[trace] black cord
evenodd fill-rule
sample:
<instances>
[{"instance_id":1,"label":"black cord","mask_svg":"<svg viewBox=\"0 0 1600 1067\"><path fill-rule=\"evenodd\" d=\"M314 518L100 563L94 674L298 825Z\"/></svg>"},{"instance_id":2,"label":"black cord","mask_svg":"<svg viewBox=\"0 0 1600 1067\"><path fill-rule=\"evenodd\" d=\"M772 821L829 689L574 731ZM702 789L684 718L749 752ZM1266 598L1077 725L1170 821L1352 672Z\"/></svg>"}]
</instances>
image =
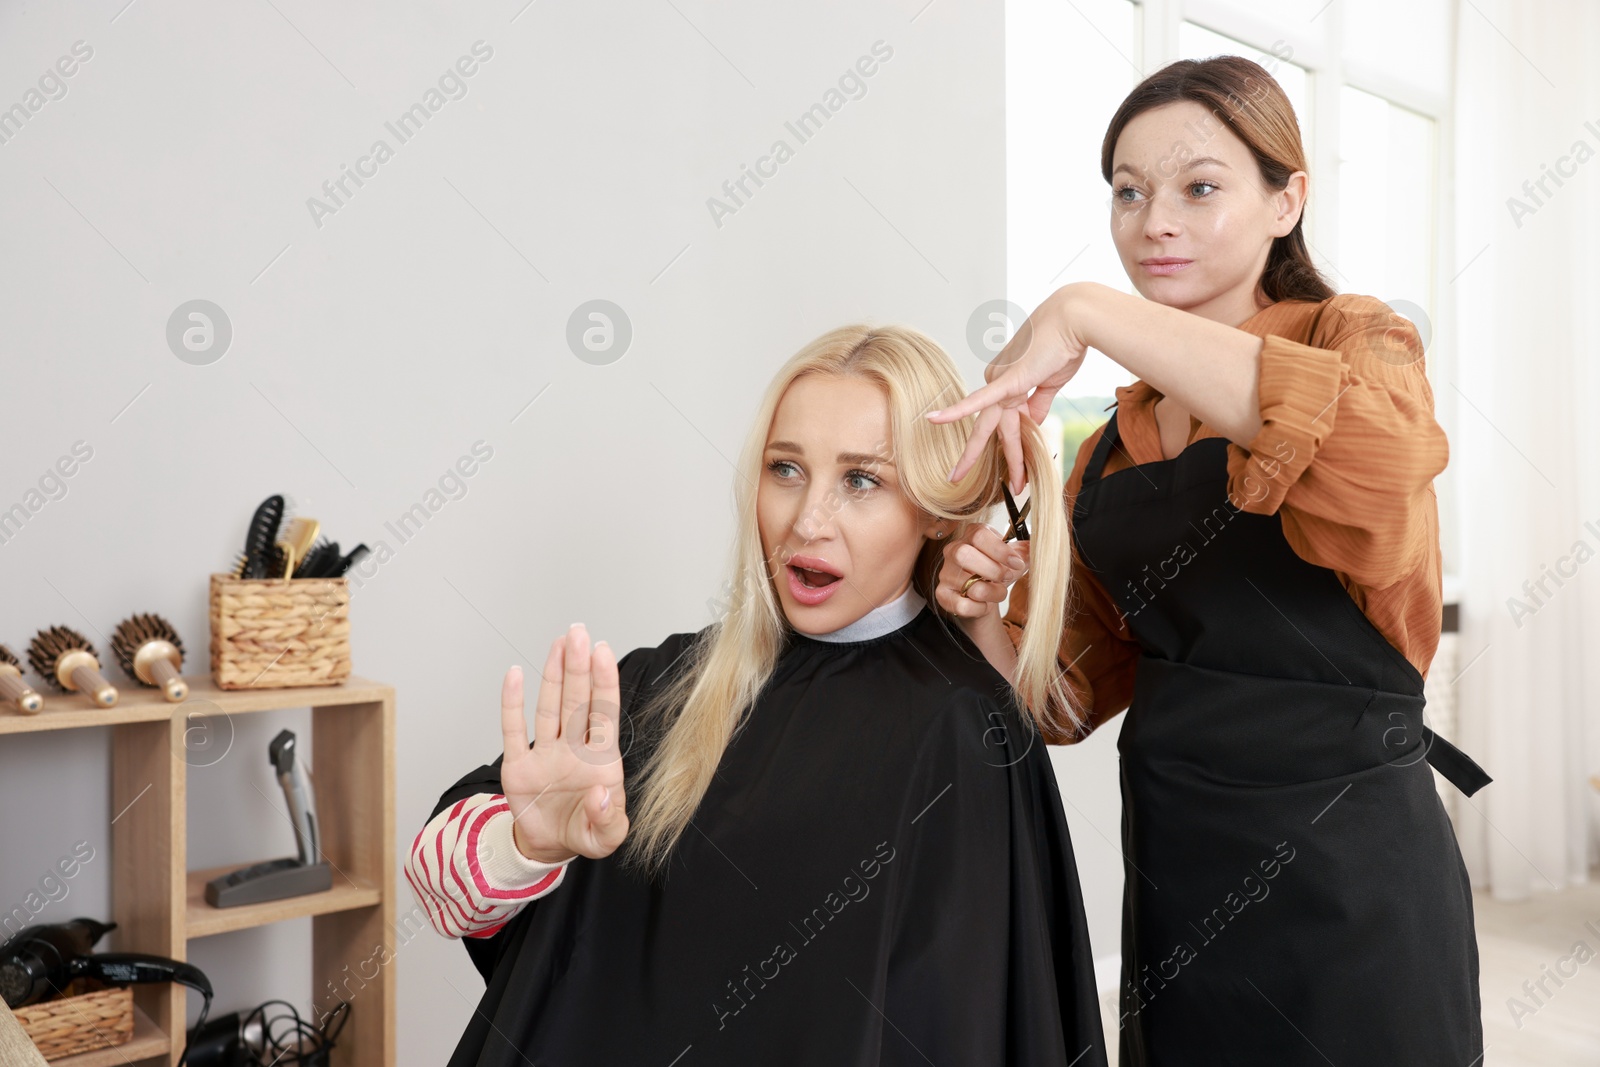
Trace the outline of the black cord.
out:
<instances>
[{"instance_id":1,"label":"black cord","mask_svg":"<svg viewBox=\"0 0 1600 1067\"><path fill-rule=\"evenodd\" d=\"M337 1038L342 1031L349 1017L349 1002L341 1000L339 1007L335 1009L324 1019L323 1030L327 1044L327 1048L332 1049ZM337 1018L338 1024L331 1033L327 1033L327 1025L329 1021Z\"/></svg>"},{"instance_id":2,"label":"black cord","mask_svg":"<svg viewBox=\"0 0 1600 1067\"><path fill-rule=\"evenodd\" d=\"M320 1028L302 1018L293 1004L281 999L271 999L260 1004L242 1019L240 1027L241 1036L248 1032L250 1021L259 1017L262 1037L262 1048L259 1053L252 1047L248 1051L251 1063L258 1067L272 1067L317 1062L324 1064L348 1018L349 1002L343 1001L327 1016ZM272 1005L282 1005L288 1012L268 1018L265 1010ZM291 1032L280 1036L276 1028L286 1028ZM329 1032L328 1024L336 1019L339 1024Z\"/></svg>"},{"instance_id":3,"label":"black cord","mask_svg":"<svg viewBox=\"0 0 1600 1067\"><path fill-rule=\"evenodd\" d=\"M180 983L189 988L193 988L202 993L203 999L202 1007L194 1027L189 1033L198 1033L205 1022L212 1002L212 993L197 986L191 986L187 983ZM185 1067L191 1042L186 1033L185 1046L176 1067Z\"/></svg>"}]
</instances>

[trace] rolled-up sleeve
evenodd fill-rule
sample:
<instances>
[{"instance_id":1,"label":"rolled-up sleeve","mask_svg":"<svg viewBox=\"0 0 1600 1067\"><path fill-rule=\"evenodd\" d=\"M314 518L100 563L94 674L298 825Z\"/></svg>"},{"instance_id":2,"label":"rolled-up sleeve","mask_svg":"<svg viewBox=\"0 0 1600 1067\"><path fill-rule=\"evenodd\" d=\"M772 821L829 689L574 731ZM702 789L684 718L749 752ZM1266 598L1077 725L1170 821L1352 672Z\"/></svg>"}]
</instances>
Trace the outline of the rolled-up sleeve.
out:
<instances>
[{"instance_id":1,"label":"rolled-up sleeve","mask_svg":"<svg viewBox=\"0 0 1600 1067\"><path fill-rule=\"evenodd\" d=\"M1331 300L1307 344L1272 335L1264 338L1258 382L1261 429L1247 446L1228 445L1228 495L1245 513L1280 514L1286 539L1302 559L1348 574L1354 581L1377 589L1391 585L1416 568L1431 531L1433 480L1448 463L1448 441L1436 419L1422 343L1414 325L1371 296L1342 295Z\"/></svg>"}]
</instances>

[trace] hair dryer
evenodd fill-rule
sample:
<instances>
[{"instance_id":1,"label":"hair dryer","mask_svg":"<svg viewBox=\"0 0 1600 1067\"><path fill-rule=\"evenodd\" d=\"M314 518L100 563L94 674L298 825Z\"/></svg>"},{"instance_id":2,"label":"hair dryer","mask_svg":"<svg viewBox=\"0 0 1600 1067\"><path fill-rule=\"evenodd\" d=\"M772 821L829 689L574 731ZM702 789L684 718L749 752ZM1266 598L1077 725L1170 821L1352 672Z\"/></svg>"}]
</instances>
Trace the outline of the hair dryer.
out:
<instances>
[{"instance_id":1,"label":"hair dryer","mask_svg":"<svg viewBox=\"0 0 1600 1067\"><path fill-rule=\"evenodd\" d=\"M115 926L82 916L67 923L36 925L25 928L0 947L0 994L12 1009L63 993L74 977L89 977L111 984L174 982L196 989L205 998L197 1026L203 1023L214 994L205 974L190 963L143 953L91 953L92 946ZM179 1064L186 1062L187 1046Z\"/></svg>"}]
</instances>

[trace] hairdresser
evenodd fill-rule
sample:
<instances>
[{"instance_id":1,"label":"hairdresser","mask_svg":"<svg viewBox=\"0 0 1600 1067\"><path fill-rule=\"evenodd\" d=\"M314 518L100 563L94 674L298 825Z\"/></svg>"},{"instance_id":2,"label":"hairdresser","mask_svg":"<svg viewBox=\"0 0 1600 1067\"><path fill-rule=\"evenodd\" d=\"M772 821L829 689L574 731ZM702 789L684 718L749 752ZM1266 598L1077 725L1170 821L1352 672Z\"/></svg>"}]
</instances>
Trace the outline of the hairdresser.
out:
<instances>
[{"instance_id":1,"label":"hairdresser","mask_svg":"<svg viewBox=\"0 0 1600 1067\"><path fill-rule=\"evenodd\" d=\"M996 430L1006 443L1013 490L1022 491L1018 420L1040 422L1093 346L1138 379L1117 391L1111 418L1080 447L1063 492L1072 525L1067 623L1057 655L1086 726L1049 740L1068 745L1126 709L1120 733L1124 860L1120 1064L1472 1064L1483 1054L1472 899L1468 877L1430 767L1470 795L1489 780L1477 764L1423 725L1423 681L1441 634L1441 561L1434 479L1448 462L1416 328L1373 297L1335 293L1311 262L1301 224L1310 185L1296 116L1279 86L1257 63L1225 56L1170 64L1137 86L1114 114L1101 149L1100 170L1111 187L1111 237L1137 296L1091 283L1066 284L1038 307L988 370L989 385L931 417L936 423L980 413L955 479L964 474ZM1029 607L1026 575L1008 590L1012 547L983 526L947 547L936 595L1004 674Z\"/></svg>"}]
</instances>

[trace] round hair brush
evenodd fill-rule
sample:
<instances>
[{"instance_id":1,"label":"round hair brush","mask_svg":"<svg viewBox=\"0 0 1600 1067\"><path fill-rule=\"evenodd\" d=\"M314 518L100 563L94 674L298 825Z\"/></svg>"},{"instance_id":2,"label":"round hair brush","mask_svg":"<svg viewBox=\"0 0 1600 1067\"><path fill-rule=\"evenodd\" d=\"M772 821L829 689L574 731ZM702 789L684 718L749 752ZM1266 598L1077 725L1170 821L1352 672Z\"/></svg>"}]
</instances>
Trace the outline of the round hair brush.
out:
<instances>
[{"instance_id":1,"label":"round hair brush","mask_svg":"<svg viewBox=\"0 0 1600 1067\"><path fill-rule=\"evenodd\" d=\"M5 645L0 645L0 694L7 702L14 702L21 713L36 714L43 708L43 698L23 680L21 674L21 664L15 655Z\"/></svg>"},{"instance_id":2,"label":"round hair brush","mask_svg":"<svg viewBox=\"0 0 1600 1067\"><path fill-rule=\"evenodd\" d=\"M70 627L55 626L38 631L29 645L29 662L38 674L63 691L79 691L91 694L94 701L102 707L111 707L117 702L118 692L100 673L100 663L89 641Z\"/></svg>"},{"instance_id":3,"label":"round hair brush","mask_svg":"<svg viewBox=\"0 0 1600 1067\"><path fill-rule=\"evenodd\" d=\"M183 648L180 638L171 624L157 614L135 614L118 624L111 638L112 650L124 672L129 676L146 685L161 688L168 702L182 702L187 696L187 685L180 675L183 658Z\"/></svg>"}]
</instances>

